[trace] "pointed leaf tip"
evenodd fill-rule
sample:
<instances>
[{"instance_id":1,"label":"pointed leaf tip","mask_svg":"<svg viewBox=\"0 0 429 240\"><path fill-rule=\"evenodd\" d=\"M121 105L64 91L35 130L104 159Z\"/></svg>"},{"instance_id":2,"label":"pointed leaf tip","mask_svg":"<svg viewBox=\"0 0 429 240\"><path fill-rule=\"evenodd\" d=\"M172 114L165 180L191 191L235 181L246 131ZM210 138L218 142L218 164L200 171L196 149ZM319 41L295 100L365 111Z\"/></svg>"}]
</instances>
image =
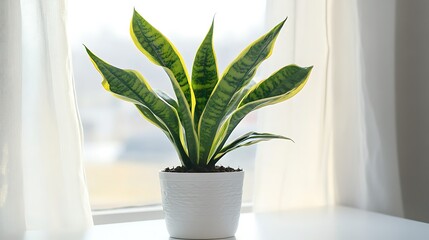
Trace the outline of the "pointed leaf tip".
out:
<instances>
[{"instance_id":1,"label":"pointed leaf tip","mask_svg":"<svg viewBox=\"0 0 429 240\"><path fill-rule=\"evenodd\" d=\"M105 61L101 59L97 56L88 48L84 45L85 48L87 53L91 59L95 61L95 60L98 61L105 62Z\"/></svg>"},{"instance_id":2,"label":"pointed leaf tip","mask_svg":"<svg viewBox=\"0 0 429 240\"><path fill-rule=\"evenodd\" d=\"M134 7L133 11L132 22L137 16L137 18L142 19L146 21L139 13Z\"/></svg>"},{"instance_id":3,"label":"pointed leaf tip","mask_svg":"<svg viewBox=\"0 0 429 240\"><path fill-rule=\"evenodd\" d=\"M284 23L286 22L288 18L287 17L277 25L281 26L279 27L283 27Z\"/></svg>"},{"instance_id":4,"label":"pointed leaf tip","mask_svg":"<svg viewBox=\"0 0 429 240\"><path fill-rule=\"evenodd\" d=\"M95 54L93 54L91 50L87 47L85 46L87 45L83 45L88 55L92 58L94 55L96 58Z\"/></svg>"},{"instance_id":5,"label":"pointed leaf tip","mask_svg":"<svg viewBox=\"0 0 429 240\"><path fill-rule=\"evenodd\" d=\"M283 27L285 22L287 21L288 17L286 17L286 18L274 27L274 28L278 28L278 30L282 29L282 27Z\"/></svg>"},{"instance_id":6,"label":"pointed leaf tip","mask_svg":"<svg viewBox=\"0 0 429 240\"><path fill-rule=\"evenodd\" d=\"M85 49L85 50L89 55L91 52L85 44L82 44Z\"/></svg>"}]
</instances>

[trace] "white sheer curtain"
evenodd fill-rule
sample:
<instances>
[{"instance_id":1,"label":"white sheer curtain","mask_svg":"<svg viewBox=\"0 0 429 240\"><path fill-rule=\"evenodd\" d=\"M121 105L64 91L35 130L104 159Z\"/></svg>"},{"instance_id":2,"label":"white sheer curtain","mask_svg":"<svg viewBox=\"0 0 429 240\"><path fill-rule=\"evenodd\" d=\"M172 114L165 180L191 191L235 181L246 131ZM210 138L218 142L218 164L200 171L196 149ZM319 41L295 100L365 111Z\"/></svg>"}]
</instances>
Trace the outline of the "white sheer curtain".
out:
<instances>
[{"instance_id":1,"label":"white sheer curtain","mask_svg":"<svg viewBox=\"0 0 429 240\"><path fill-rule=\"evenodd\" d=\"M1 0L0 5L0 156L0 233L30 229L57 230L73 230L82 229L92 225L92 220L81 158L81 125L76 107L66 30L66 1L32 0Z\"/></svg>"},{"instance_id":2,"label":"white sheer curtain","mask_svg":"<svg viewBox=\"0 0 429 240\"><path fill-rule=\"evenodd\" d=\"M256 211L274 210L326 204L330 199L328 154L329 132L325 131L326 119L326 92L327 84L326 77L328 46L326 35L327 30L325 5L325 1L267 1L267 24L271 26L287 16L288 18L282 31L276 42L274 51L266 66L262 68L268 74L285 65L293 63L303 66L315 65L310 78L303 91L293 98L283 103L261 110L258 116L261 121L260 131L278 133L293 139L295 143L280 141L271 141L258 146L255 169L256 176L254 205Z\"/></svg>"},{"instance_id":3,"label":"white sheer curtain","mask_svg":"<svg viewBox=\"0 0 429 240\"><path fill-rule=\"evenodd\" d=\"M265 211L301 207L339 204L377 211L399 216L403 216L403 209L397 151L395 109L395 58L395 1L290 0L286 1L268 0L268 23L272 23L286 16L291 20L285 25L285 36L279 36L275 59L268 68L275 68L292 62L302 66L314 65L314 70L306 87L292 100L266 110L261 115L261 127L264 131L281 133L295 140L296 144L279 142L262 145L258 150L256 168L255 211ZM363 7L374 8L378 10L368 14Z\"/></svg>"}]
</instances>

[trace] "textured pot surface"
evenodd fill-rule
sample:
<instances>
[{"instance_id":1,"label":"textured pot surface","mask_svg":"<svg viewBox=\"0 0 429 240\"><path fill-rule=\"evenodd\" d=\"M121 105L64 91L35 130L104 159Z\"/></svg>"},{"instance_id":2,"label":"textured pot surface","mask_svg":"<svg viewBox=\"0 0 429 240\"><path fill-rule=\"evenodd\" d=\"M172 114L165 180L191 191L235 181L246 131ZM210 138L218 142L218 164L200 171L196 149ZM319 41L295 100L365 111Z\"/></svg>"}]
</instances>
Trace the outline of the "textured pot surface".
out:
<instances>
[{"instance_id":1,"label":"textured pot surface","mask_svg":"<svg viewBox=\"0 0 429 240\"><path fill-rule=\"evenodd\" d=\"M238 226L242 197L242 191L244 172L239 172L199 173L181 173L159 172L161 186L163 207L167 229L171 237L193 239L205 239L224 238L234 236Z\"/></svg>"}]
</instances>

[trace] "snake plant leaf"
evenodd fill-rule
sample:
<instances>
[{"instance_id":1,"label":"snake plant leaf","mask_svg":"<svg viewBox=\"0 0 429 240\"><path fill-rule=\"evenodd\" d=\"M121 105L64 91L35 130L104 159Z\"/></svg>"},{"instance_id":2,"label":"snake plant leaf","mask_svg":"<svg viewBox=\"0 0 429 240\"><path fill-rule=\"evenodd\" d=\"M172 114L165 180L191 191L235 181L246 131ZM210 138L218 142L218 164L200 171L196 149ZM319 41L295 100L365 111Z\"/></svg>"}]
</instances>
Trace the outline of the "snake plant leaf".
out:
<instances>
[{"instance_id":1,"label":"snake plant leaf","mask_svg":"<svg viewBox=\"0 0 429 240\"><path fill-rule=\"evenodd\" d=\"M175 99L174 99L171 97L166 93L160 90L155 90L156 94L166 102L172 106L177 110L178 108L178 104Z\"/></svg>"},{"instance_id":2,"label":"snake plant leaf","mask_svg":"<svg viewBox=\"0 0 429 240\"><path fill-rule=\"evenodd\" d=\"M245 134L229 144L223 148L222 149L215 157L210 163L214 166L225 154L236 149L244 146L248 146L264 141L266 141L274 139L280 139L291 140L292 142L292 139L279 135L268 133L264 133L250 132L246 134Z\"/></svg>"},{"instance_id":3,"label":"snake plant leaf","mask_svg":"<svg viewBox=\"0 0 429 240\"><path fill-rule=\"evenodd\" d=\"M227 107L227 112L226 110L225 118L229 117L230 114L236 110L239 105L242 101L244 97L248 94L251 88L256 85L256 82L253 80L248 84L241 90L234 95L229 104Z\"/></svg>"},{"instance_id":4,"label":"snake plant leaf","mask_svg":"<svg viewBox=\"0 0 429 240\"><path fill-rule=\"evenodd\" d=\"M190 109L182 106L188 106L188 105L184 96L184 93L180 91L180 87L178 83L175 79L174 73L170 69L165 69L167 73L172 80L173 88L178 96L178 114L181 122L185 131L185 136L186 142L185 147L186 145L188 151L188 155L192 162L198 164L199 148L198 142L198 138L196 130Z\"/></svg>"},{"instance_id":5,"label":"snake plant leaf","mask_svg":"<svg viewBox=\"0 0 429 240\"><path fill-rule=\"evenodd\" d=\"M176 150L181 160L182 164L185 162L190 162L188 158L187 154L183 147L183 144L180 138L180 136L172 136L169 130L162 121L161 121L145 106L137 104L135 104L135 105L139 111L143 116L143 117L156 126L160 128L172 143ZM190 163L188 163L188 166L191 166Z\"/></svg>"},{"instance_id":6,"label":"snake plant leaf","mask_svg":"<svg viewBox=\"0 0 429 240\"><path fill-rule=\"evenodd\" d=\"M165 126L176 145L182 145L180 138L182 130L181 131L180 122L177 111L171 106L162 100L151 88L143 77L138 72L130 70L124 70L113 66L105 62L92 53L87 47L86 50L93 64L103 77L103 81L102 84L104 88L120 98L145 107L152 113L153 117L145 110L146 117L154 119L154 117ZM183 166L192 166L192 164L187 156L180 152L179 153ZM162 124L160 129L164 130Z\"/></svg>"},{"instance_id":7,"label":"snake plant leaf","mask_svg":"<svg viewBox=\"0 0 429 240\"><path fill-rule=\"evenodd\" d=\"M248 84L251 79L254 75L258 66L267 58L271 55L275 40L285 21L283 21L270 31L248 46L229 66L225 71L221 79L216 86L206 105L201 117L198 128L200 140L200 161L208 162L210 153L212 150L214 139L227 109L224 107L229 104L235 93L241 90L244 86Z\"/></svg>"},{"instance_id":8,"label":"snake plant leaf","mask_svg":"<svg viewBox=\"0 0 429 240\"><path fill-rule=\"evenodd\" d=\"M284 67L276 72L264 81L262 81L251 89L248 94L239 105L242 106L250 102L256 101L260 99L267 98L275 96L283 95L287 98L291 98L303 88L306 81L313 67L307 67L303 68L296 65L291 65ZM271 103L273 104L287 99L280 98L275 102ZM294 91L290 92L292 89L296 89ZM287 93L287 95L283 94Z\"/></svg>"},{"instance_id":9,"label":"snake plant leaf","mask_svg":"<svg viewBox=\"0 0 429 240\"><path fill-rule=\"evenodd\" d=\"M196 103L194 115L194 122L198 125L199 120L202 113L210 96L218 81L218 72L215 53L213 47L213 38L214 18L212 24L205 38L199 48L196 54L192 70L192 87L195 95Z\"/></svg>"},{"instance_id":10,"label":"snake plant leaf","mask_svg":"<svg viewBox=\"0 0 429 240\"><path fill-rule=\"evenodd\" d=\"M158 65L170 70L173 74L175 78L170 81L177 81L187 101L188 105L192 112L195 105L195 97L192 91L189 78L184 61L180 54L173 44L160 32L148 22L134 9L130 30L130 33L133 40L138 49L154 63ZM180 95L175 91L177 99Z\"/></svg>"},{"instance_id":11,"label":"snake plant leaf","mask_svg":"<svg viewBox=\"0 0 429 240\"><path fill-rule=\"evenodd\" d=\"M220 147L224 145L232 132L245 116L251 112L262 107L284 101L296 95L304 86L311 72L312 67L301 68L295 65L290 65L281 69L265 80L254 86L240 104L238 109L236 109L224 123L222 127L223 131L219 131L217 139L222 139L220 143L218 143L216 151L212 152L211 156L216 155L220 151ZM213 162L213 159L209 160Z\"/></svg>"},{"instance_id":12,"label":"snake plant leaf","mask_svg":"<svg viewBox=\"0 0 429 240\"><path fill-rule=\"evenodd\" d=\"M195 97L191 88L187 71L183 59L172 43L161 33L144 19L138 12L134 10L133 19L132 17L130 33L135 44L139 49L143 53L153 62L158 65L162 66L170 78L178 103L178 114L185 130L185 136L186 142L185 147L188 152L189 158L194 162L198 162L198 138L194 126L192 114L195 104Z\"/></svg>"},{"instance_id":13,"label":"snake plant leaf","mask_svg":"<svg viewBox=\"0 0 429 240\"><path fill-rule=\"evenodd\" d=\"M135 104L136 107L146 120L153 124L162 130L167 136L170 140L174 142L174 139L170 133L170 132L163 122L158 119L146 106L138 104Z\"/></svg>"},{"instance_id":14,"label":"snake plant leaf","mask_svg":"<svg viewBox=\"0 0 429 240\"><path fill-rule=\"evenodd\" d=\"M238 106L246 95L247 95L249 91L256 83L253 79L252 81L241 90L234 95L229 104L227 107L227 111L224 116L223 120L227 120L230 115L236 110ZM214 151L215 152L219 152L225 143L226 139L223 141L224 138L227 133L227 124L223 124L222 127L216 134L215 140L213 142L213 146L209 156L213 156Z\"/></svg>"}]
</instances>

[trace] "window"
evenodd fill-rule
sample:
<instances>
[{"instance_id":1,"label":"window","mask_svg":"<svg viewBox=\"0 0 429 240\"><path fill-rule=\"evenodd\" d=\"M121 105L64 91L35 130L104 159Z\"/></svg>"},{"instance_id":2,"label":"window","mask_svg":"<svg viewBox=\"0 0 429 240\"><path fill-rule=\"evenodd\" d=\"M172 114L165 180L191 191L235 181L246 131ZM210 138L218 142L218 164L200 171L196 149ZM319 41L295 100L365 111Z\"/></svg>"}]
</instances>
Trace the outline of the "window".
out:
<instances>
[{"instance_id":1,"label":"window","mask_svg":"<svg viewBox=\"0 0 429 240\"><path fill-rule=\"evenodd\" d=\"M240 51L264 32L265 0L213 0L209 1L191 0L178 1L158 0L120 1L108 0L75 0L69 2L69 29L73 58L74 75L79 109L84 130L84 153L87 180L92 208L101 209L148 205L156 205L160 203L160 195L158 173L163 168L180 164L175 152L168 140L161 131L143 119L133 105L114 98L101 87L101 78L92 66L83 48L83 43L99 56L114 65L122 68L135 69L141 72L154 88L163 90L173 96L171 87L167 76L160 67L155 66L142 55L133 44L129 34L129 25L134 7L150 22L170 39L182 54L190 74L194 56L210 25L213 17L216 13L214 37L214 45L218 60L219 74L238 55ZM252 202L252 185L255 147L248 147L229 154L219 164L243 168L246 172L243 201ZM244 120L235 132L235 136L245 133L255 128L256 116L252 115Z\"/></svg>"}]
</instances>

